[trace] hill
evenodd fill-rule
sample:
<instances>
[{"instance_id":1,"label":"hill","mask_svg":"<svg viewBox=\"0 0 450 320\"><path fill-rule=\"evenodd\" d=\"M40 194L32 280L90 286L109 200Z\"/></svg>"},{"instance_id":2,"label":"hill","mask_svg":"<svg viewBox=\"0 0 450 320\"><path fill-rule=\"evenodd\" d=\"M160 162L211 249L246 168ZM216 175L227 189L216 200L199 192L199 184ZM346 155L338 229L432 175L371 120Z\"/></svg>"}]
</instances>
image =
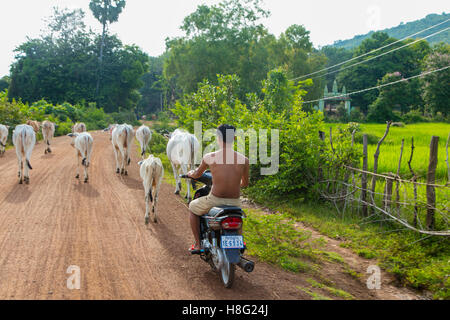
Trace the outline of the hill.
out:
<instances>
[{"instance_id":1,"label":"hill","mask_svg":"<svg viewBox=\"0 0 450 320\"><path fill-rule=\"evenodd\" d=\"M402 23L396 27L385 29L380 31L388 33L392 38L401 39L425 29L450 19L450 14L446 13L439 14L431 14L422 19L406 23ZM350 49L358 46L364 40L370 37L374 32L374 30L364 35L358 35L351 39L336 41L333 45L334 47ZM442 42L450 43L450 30L447 31L427 39L431 44ZM450 26L450 21L449 21L439 26L418 35L412 38L422 38Z\"/></svg>"}]
</instances>

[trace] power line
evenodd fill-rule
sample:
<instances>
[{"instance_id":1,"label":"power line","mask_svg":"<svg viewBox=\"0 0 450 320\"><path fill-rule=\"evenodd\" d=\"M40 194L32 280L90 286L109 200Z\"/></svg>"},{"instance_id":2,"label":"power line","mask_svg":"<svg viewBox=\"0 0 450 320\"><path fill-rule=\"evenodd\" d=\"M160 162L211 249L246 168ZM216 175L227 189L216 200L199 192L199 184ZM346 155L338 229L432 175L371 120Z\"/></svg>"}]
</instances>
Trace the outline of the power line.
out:
<instances>
[{"instance_id":1,"label":"power line","mask_svg":"<svg viewBox=\"0 0 450 320\"><path fill-rule=\"evenodd\" d=\"M313 72L308 74L291 79L291 81L293 81L309 77L309 76L314 75L345 64L349 62L353 61L384 49L415 36L429 30L437 27L450 21L450 19L447 19L447 20L420 31L416 33L399 40L366 53L337 64L323 69L318 71ZM442 32L447 30L448 28L444 30L442 30L439 32L428 36L422 39L417 40L419 41L428 38Z\"/></svg>"},{"instance_id":2,"label":"power line","mask_svg":"<svg viewBox=\"0 0 450 320\"><path fill-rule=\"evenodd\" d=\"M383 53L371 58L353 64L342 68L337 70L332 71L325 74L313 77L314 78L321 77L327 75L333 74L353 67L362 64L376 59L404 48L412 45L423 40L436 35L440 33L444 32L450 29L450 27L446 27L448 28L439 31L426 37L419 39L416 40L400 47Z\"/></svg>"},{"instance_id":3,"label":"power line","mask_svg":"<svg viewBox=\"0 0 450 320\"><path fill-rule=\"evenodd\" d=\"M307 101L303 102L304 104L316 102L323 100L325 101L328 100L332 100L338 98L345 97L365 92L389 86L402 82L408 81L413 79L422 77L433 73L442 71L447 69L450 68L450 65L445 67L425 72L418 75L407 78L384 84L373 87L360 90L349 93L326 98Z\"/></svg>"}]
</instances>

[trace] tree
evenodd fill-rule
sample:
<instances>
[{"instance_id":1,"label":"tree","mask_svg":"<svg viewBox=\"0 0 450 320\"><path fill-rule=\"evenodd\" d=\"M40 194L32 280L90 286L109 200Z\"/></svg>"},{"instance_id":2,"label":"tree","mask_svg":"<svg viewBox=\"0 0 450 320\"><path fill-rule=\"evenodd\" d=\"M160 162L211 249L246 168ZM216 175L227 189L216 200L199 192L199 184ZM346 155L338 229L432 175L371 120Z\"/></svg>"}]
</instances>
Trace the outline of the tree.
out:
<instances>
[{"instance_id":1,"label":"tree","mask_svg":"<svg viewBox=\"0 0 450 320\"><path fill-rule=\"evenodd\" d=\"M10 84L10 78L8 76L4 76L4 77L0 79L0 92L2 92L8 89Z\"/></svg>"},{"instance_id":2,"label":"tree","mask_svg":"<svg viewBox=\"0 0 450 320\"><path fill-rule=\"evenodd\" d=\"M269 13L260 7L260 0L228 0L215 5L208 6L204 5L199 6L196 11L185 18L181 29L186 33L182 38L167 39L166 43L169 53L164 68L164 75L168 83L174 83L176 87L172 92L180 91L184 93L189 93L195 91L198 83L206 79L217 84L217 74L238 74L241 79L240 97L244 98L246 93L259 91L262 81L269 70L267 62L268 52L266 47L268 31L260 22L261 19L267 17Z\"/></svg>"},{"instance_id":3,"label":"tree","mask_svg":"<svg viewBox=\"0 0 450 320\"><path fill-rule=\"evenodd\" d=\"M97 107L102 108L108 112L119 111L119 108L131 109L135 108L140 98L139 90L143 84L141 78L148 70L148 56L135 46L126 46L115 36L101 36L85 30L85 25L73 17L84 17L82 11L55 10L54 16L50 20L49 27L40 38L29 39L16 49L16 59L11 68L11 80L9 94L10 99L15 98L30 103L44 99L53 104L60 104L67 102L74 104L88 102L97 102ZM103 59L103 85L96 95L98 56L98 49L102 41L106 44Z\"/></svg>"},{"instance_id":4,"label":"tree","mask_svg":"<svg viewBox=\"0 0 450 320\"><path fill-rule=\"evenodd\" d=\"M337 77L340 84L345 85L348 90L355 91L376 86L377 82L383 78L387 73L400 72L405 78L420 74L421 70L421 62L429 49L429 45L425 41L421 41L413 45L379 57L367 62L348 68L348 66L357 62L369 59L405 45L413 40L405 40L385 49L376 52L372 54L368 53L375 49L391 44L397 40L389 37L386 33L380 32L374 32L371 38L364 40L358 48L356 48L353 55L356 57L365 54L369 54L360 59L354 60L342 67L347 69L341 71ZM352 95L353 105L359 106L364 113L367 113L368 108L377 98L377 92L373 90L364 93ZM412 99L408 105L420 105L420 96L417 91L407 99Z\"/></svg>"},{"instance_id":5,"label":"tree","mask_svg":"<svg viewBox=\"0 0 450 320\"><path fill-rule=\"evenodd\" d=\"M145 114L156 113L161 110L161 105L164 92L163 68L165 55L158 57L150 57L149 64L149 72L145 74L142 78L144 84L142 88L140 89L141 99L138 104L138 110L139 114Z\"/></svg>"},{"instance_id":6,"label":"tree","mask_svg":"<svg viewBox=\"0 0 450 320\"><path fill-rule=\"evenodd\" d=\"M395 108L405 111L407 107L407 100L405 99L409 94L409 87L407 81L381 88L378 98L375 101L369 108L368 120L374 122L383 123L387 121L393 121L399 119L393 112ZM399 71L392 74L386 74L378 84L381 85L391 83L403 79Z\"/></svg>"},{"instance_id":7,"label":"tree","mask_svg":"<svg viewBox=\"0 0 450 320\"><path fill-rule=\"evenodd\" d=\"M108 25L118 21L119 17L126 5L126 0L91 0L89 6L94 16L102 25L102 35L100 47L99 64L99 70L96 88L96 96L98 95L101 79L103 68L103 53L105 45L105 41L107 30Z\"/></svg>"},{"instance_id":8,"label":"tree","mask_svg":"<svg viewBox=\"0 0 450 320\"><path fill-rule=\"evenodd\" d=\"M444 117L450 116L450 109L448 104L450 100L450 88L448 84L450 77L450 69L445 69L445 70L427 75L423 78L422 82L424 86L423 93L423 97L426 103L428 110L435 114L438 112L442 113ZM427 56L424 62L424 71L430 71L446 67L450 65L450 45L442 43L434 48L432 53Z\"/></svg>"}]
</instances>

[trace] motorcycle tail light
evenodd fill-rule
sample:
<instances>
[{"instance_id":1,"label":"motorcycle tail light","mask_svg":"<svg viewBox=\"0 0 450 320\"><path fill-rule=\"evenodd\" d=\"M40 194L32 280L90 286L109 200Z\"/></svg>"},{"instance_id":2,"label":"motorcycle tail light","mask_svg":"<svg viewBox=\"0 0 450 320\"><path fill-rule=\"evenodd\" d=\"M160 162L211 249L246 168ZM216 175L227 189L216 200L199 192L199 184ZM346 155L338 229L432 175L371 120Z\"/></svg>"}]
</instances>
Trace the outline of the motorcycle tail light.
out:
<instances>
[{"instance_id":1,"label":"motorcycle tail light","mask_svg":"<svg viewBox=\"0 0 450 320\"><path fill-rule=\"evenodd\" d=\"M222 227L227 230L232 230L241 229L243 222L242 218L238 217L228 217L222 221Z\"/></svg>"}]
</instances>

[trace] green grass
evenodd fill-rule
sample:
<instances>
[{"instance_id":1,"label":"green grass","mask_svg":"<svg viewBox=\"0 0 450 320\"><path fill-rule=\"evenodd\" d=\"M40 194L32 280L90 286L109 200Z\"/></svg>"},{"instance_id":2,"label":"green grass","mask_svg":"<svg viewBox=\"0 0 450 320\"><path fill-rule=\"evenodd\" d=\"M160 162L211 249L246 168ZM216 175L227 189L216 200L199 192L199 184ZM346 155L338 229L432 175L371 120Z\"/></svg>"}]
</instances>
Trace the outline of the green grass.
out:
<instances>
[{"instance_id":1,"label":"green grass","mask_svg":"<svg viewBox=\"0 0 450 320\"><path fill-rule=\"evenodd\" d=\"M299 287L297 285L297 289L298 289L306 293L311 296L313 300L334 300L328 297L315 292L308 289Z\"/></svg>"},{"instance_id":2,"label":"green grass","mask_svg":"<svg viewBox=\"0 0 450 320\"><path fill-rule=\"evenodd\" d=\"M354 297L350 294L343 290L335 288L335 287L324 284L319 283L316 281L312 279L308 279L308 281L311 285L313 288L322 289L329 292L333 296L342 298L346 300L354 300Z\"/></svg>"},{"instance_id":3,"label":"green grass","mask_svg":"<svg viewBox=\"0 0 450 320\"><path fill-rule=\"evenodd\" d=\"M342 247L349 248L362 257L377 260L380 266L395 276L399 282L417 289L425 289L431 291L436 299L450 299L450 239L446 237L434 237L419 241L424 237L412 231L393 232L399 227L385 222L383 225L377 224L361 224L361 216L350 213L339 217L335 209L326 205L308 204L304 203L300 200L286 198L282 199L270 199L259 197L258 192L249 188L245 193L257 202L294 220L299 221L317 230L321 233L335 239L343 241ZM349 269L348 273L356 278L361 276Z\"/></svg>"},{"instance_id":4,"label":"green grass","mask_svg":"<svg viewBox=\"0 0 450 320\"><path fill-rule=\"evenodd\" d=\"M421 123L419 124L410 124L403 127L391 127L388 135L381 148L378 171L380 173L386 173L391 172L396 173L398 165L402 139L405 139L405 143L403 157L400 174L407 178L411 177L410 171L408 165L411 152L411 140L414 136L414 143L415 147L413 160L411 164L413 169L421 178L425 178L428 169L430 146L432 136L439 136L438 165L436 173L436 178L444 184L447 182L447 167L445 162L446 156L446 143L450 130L450 124L446 123ZM386 128L386 124L361 124L361 132L376 136L378 140L384 135ZM368 146L369 162L369 170L373 171L374 160L373 156L376 150L377 142ZM327 128L331 127L334 129L338 126L346 126L341 124L327 124ZM362 153L362 145L359 146Z\"/></svg>"}]
</instances>

